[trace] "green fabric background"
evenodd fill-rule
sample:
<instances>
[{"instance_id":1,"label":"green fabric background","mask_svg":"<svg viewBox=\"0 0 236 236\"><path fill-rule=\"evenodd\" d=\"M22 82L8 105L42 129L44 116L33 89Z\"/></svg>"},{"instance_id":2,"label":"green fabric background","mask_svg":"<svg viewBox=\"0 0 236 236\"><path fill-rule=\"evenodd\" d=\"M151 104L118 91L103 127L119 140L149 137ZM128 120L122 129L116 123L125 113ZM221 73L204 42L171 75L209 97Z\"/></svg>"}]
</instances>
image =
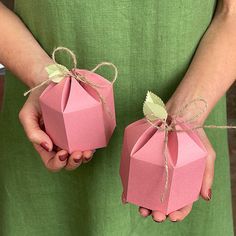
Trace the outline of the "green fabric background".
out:
<instances>
[{"instance_id":1,"label":"green fabric background","mask_svg":"<svg viewBox=\"0 0 236 236\"><path fill-rule=\"evenodd\" d=\"M228 236L233 235L230 188L229 165L227 135L227 130L206 130L217 153L212 201L208 203L201 199L195 203L191 213L182 223L172 223L168 221L158 224L152 221L150 217L146 219L141 218L137 212L137 206L128 204L123 206L120 200L122 190L119 175L119 164L124 127L130 123L142 117L142 104L147 90L151 90L167 101L181 80L189 64L200 39L210 23L215 7L215 0L181 0L165 1L147 0L143 1L123 0L72 0L68 1L58 0L16 0L15 10L45 50L50 54L55 47L60 46L68 47L76 52L80 68L92 68L101 61L110 61L117 65L119 72L119 77L115 85L115 92L117 119L117 126L108 147L97 151L93 161L72 172L51 173L44 168L40 159L25 136L22 128L18 120L18 113L26 99L22 94L27 88L11 74L7 72L6 89L3 112L0 117L1 142L0 169L0 235L7 236L64 236L83 235L87 236L154 235L171 236L203 235ZM218 103L208 118L206 124L226 124L226 115L225 96ZM59 55L59 62L69 66L70 62L67 56ZM101 71L104 76L109 77L108 71Z\"/></svg>"}]
</instances>

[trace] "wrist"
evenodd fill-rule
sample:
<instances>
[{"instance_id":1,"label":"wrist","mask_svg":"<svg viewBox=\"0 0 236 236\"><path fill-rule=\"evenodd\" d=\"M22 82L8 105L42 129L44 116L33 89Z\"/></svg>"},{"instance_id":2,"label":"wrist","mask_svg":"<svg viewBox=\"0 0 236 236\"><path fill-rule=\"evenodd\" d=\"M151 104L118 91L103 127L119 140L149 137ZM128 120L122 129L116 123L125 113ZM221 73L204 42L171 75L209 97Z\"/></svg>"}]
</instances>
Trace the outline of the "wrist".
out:
<instances>
[{"instance_id":1,"label":"wrist","mask_svg":"<svg viewBox=\"0 0 236 236\"><path fill-rule=\"evenodd\" d=\"M49 65L54 63L52 59L50 58L48 58L43 61L38 62L40 63L36 63L31 67L31 71L28 76L27 83L26 83L29 88L32 88L36 86L42 82L48 79L48 75L45 69L45 67Z\"/></svg>"},{"instance_id":2,"label":"wrist","mask_svg":"<svg viewBox=\"0 0 236 236\"><path fill-rule=\"evenodd\" d=\"M166 108L169 115L173 117L174 116L176 116L186 121L191 121L190 123L195 124L193 125L199 126L203 125L207 117L209 112L207 106L207 105L204 101L206 100L204 99L203 99L198 96L175 96L173 95L168 101L166 104Z\"/></svg>"}]
</instances>

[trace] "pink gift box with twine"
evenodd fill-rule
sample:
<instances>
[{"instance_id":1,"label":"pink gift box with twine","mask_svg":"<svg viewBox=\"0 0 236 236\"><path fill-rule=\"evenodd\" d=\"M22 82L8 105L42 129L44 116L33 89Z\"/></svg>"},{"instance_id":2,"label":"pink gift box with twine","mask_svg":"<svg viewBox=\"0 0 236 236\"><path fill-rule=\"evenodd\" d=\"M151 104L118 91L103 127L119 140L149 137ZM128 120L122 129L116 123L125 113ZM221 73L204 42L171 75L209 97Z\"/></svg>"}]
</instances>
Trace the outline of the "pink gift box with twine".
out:
<instances>
[{"instance_id":1,"label":"pink gift box with twine","mask_svg":"<svg viewBox=\"0 0 236 236\"><path fill-rule=\"evenodd\" d=\"M140 206L153 210L157 210L167 215L172 212L181 208L197 200L198 200L202 183L205 167L207 152L197 133L190 124L186 124L183 120L176 118L174 128L176 131L165 129L167 124L160 119L153 119L145 113L146 118L137 121L127 126L124 133L124 137L120 167L120 174L123 187L123 196L125 201ZM154 104L148 99L151 105L144 112L154 115L148 112L152 110ZM184 132L175 132L178 130Z\"/></svg>"},{"instance_id":2,"label":"pink gift box with twine","mask_svg":"<svg viewBox=\"0 0 236 236\"><path fill-rule=\"evenodd\" d=\"M74 53L66 48L58 47L60 48L55 49L52 56L55 63L46 68L49 75L49 81L54 81L50 83L43 92L40 97L40 104L46 132L50 137L55 145L71 153L77 150L92 150L104 147L108 144L116 125L113 88L113 84L117 76L117 68L111 63L105 62L101 63L92 70L73 69L70 71L65 67L55 62L55 54L57 51L64 50L72 56L75 69L77 63ZM115 76L113 81L111 82L94 72L101 66L111 66L115 71Z\"/></svg>"}]
</instances>

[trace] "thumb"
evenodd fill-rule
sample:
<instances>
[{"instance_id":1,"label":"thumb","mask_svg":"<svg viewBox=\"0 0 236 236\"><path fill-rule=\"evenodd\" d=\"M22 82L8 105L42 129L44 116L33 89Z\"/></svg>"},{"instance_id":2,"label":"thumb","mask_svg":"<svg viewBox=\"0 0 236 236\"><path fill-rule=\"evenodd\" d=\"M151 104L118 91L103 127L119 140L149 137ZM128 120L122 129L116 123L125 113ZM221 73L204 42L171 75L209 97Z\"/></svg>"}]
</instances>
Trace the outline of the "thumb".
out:
<instances>
[{"instance_id":1,"label":"thumb","mask_svg":"<svg viewBox=\"0 0 236 236\"><path fill-rule=\"evenodd\" d=\"M40 128L39 122L41 114L32 106L25 105L22 109L19 114L19 119L23 127L28 138L32 143L40 145L47 151L52 151L53 145L52 141L48 135Z\"/></svg>"}]
</instances>

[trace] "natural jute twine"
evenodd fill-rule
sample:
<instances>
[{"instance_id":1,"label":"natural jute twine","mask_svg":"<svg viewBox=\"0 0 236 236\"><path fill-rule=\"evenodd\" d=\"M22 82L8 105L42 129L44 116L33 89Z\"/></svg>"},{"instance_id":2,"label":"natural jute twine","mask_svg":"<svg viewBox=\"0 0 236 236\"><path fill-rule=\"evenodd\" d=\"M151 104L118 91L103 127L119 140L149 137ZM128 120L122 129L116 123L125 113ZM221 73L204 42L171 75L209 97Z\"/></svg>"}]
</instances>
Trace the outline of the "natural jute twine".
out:
<instances>
[{"instance_id":1,"label":"natural jute twine","mask_svg":"<svg viewBox=\"0 0 236 236\"><path fill-rule=\"evenodd\" d=\"M156 125L146 117L146 120L154 127L159 131L164 131L164 141L163 154L164 158L165 174L165 183L164 190L161 195L160 201L163 203L167 192L168 190L169 177L168 156L167 152L168 136L169 132L182 132L189 131L202 128L206 128L215 129L215 128L220 129L236 129L236 126L227 125L225 126L219 125L221 126L213 125L202 125L185 129L177 129L174 127L178 124L187 124L192 122L196 120L207 110L208 105L206 100L202 98L195 98L186 104L181 108L174 114L172 115L168 115L171 121L170 123L167 119L165 120L160 120L161 122L161 126ZM180 114L184 114L182 113L187 110L190 105L197 102L202 102L204 106L204 107L200 112L193 115L190 119L176 122L176 118L178 118Z\"/></svg>"},{"instance_id":2,"label":"natural jute twine","mask_svg":"<svg viewBox=\"0 0 236 236\"><path fill-rule=\"evenodd\" d=\"M65 47L58 47L53 51L52 55L52 59L55 64L59 67L62 67L62 65L57 63L55 57L56 52L60 51L64 51L68 53L71 57L73 62L73 67L71 70L64 74L64 78L68 76L72 77L81 82L88 85L92 88L93 88L96 93L98 96L103 106L109 114L111 117L112 115L106 104L105 99L101 95L97 89L102 87L102 86L95 83L86 78L86 76L81 75L77 70L76 72L77 66L77 62L76 55L69 49ZM116 66L112 63L108 62L101 62L103 63L99 63L96 67L91 70L90 71L90 72L94 72L98 70L100 67L105 66L109 66L113 68L115 73L114 76L113 80L111 82L113 85L116 80L118 75L118 71ZM35 90L52 81L53 78L49 78L36 86L25 92L24 95L25 96L29 93Z\"/></svg>"}]
</instances>

